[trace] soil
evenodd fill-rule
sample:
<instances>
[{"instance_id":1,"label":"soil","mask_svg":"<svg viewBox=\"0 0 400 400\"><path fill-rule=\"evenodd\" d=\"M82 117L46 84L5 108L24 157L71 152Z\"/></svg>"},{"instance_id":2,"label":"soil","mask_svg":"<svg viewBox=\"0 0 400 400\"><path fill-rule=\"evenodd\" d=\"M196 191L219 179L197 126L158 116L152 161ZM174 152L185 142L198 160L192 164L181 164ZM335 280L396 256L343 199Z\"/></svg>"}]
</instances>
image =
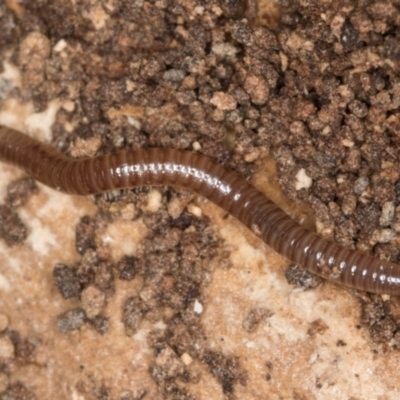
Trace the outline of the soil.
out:
<instances>
[{"instance_id":1,"label":"soil","mask_svg":"<svg viewBox=\"0 0 400 400\"><path fill-rule=\"evenodd\" d=\"M399 154L400 110L400 1L351 1L289 0L273 1L177 0L96 0L77 2L71 0L7 1L0 3L0 73L0 122L43 137L71 157L93 156L124 148L171 147L204 153L262 188L272 182L271 196L298 220L332 241L395 262L400 262L400 167ZM292 398L337 398L330 391L336 384L348 398L354 398L340 374L332 376L322 367L316 372L311 365L324 353L324 341L333 342L328 363L334 371L334 359L365 351L375 373L392 364L379 389L396 398L396 384L390 388L400 345L399 299L357 292L326 283L278 257L216 207L186 191L170 188L134 188L80 200L57 194L53 201L51 191L5 166L0 212L1 262L0 288L5 292L0 305L0 400L45 399L239 399ZM273 277L257 292L244 284L256 287L267 253ZM296 304L307 299L325 309L322 313L299 316ZM337 315L350 319L343 333L327 319L337 301ZM265 302L266 290L280 291L288 296L274 305ZM51 131L28 117L34 115L50 119ZM372 381L356 367L353 376L364 382ZM258 346L258 356L247 352ZM297 322L283 329L292 317ZM28 280L30 287L17 286Z\"/></svg>"}]
</instances>

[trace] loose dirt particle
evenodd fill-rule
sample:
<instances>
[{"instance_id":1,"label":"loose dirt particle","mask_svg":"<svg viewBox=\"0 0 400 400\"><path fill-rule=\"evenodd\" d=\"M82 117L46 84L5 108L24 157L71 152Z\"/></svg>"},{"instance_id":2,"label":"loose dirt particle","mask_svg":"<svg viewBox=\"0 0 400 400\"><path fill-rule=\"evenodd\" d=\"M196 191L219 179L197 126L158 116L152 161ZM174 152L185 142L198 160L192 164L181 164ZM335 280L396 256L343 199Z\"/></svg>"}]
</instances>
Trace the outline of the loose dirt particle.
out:
<instances>
[{"instance_id":1,"label":"loose dirt particle","mask_svg":"<svg viewBox=\"0 0 400 400\"><path fill-rule=\"evenodd\" d=\"M23 73L23 77L24 87L28 89L34 89L43 82L45 75L45 62L50 54L50 40L40 32L30 32L22 42L20 46L19 59L19 65Z\"/></svg>"},{"instance_id":2,"label":"loose dirt particle","mask_svg":"<svg viewBox=\"0 0 400 400\"><path fill-rule=\"evenodd\" d=\"M129 297L125 302L123 306L122 313L122 321L125 327L126 334L129 336L135 334L143 317L144 313L144 305L138 297Z\"/></svg>"},{"instance_id":3,"label":"loose dirt particle","mask_svg":"<svg viewBox=\"0 0 400 400\"><path fill-rule=\"evenodd\" d=\"M116 268L118 272L118 275L119 279L124 280L132 280L140 270L139 261L138 259L132 256L125 256L116 264Z\"/></svg>"},{"instance_id":4,"label":"loose dirt particle","mask_svg":"<svg viewBox=\"0 0 400 400\"><path fill-rule=\"evenodd\" d=\"M250 96L252 102L257 105L263 105L268 101L269 97L269 87L266 81L260 77L253 75L249 75L246 79L244 83L244 88Z\"/></svg>"},{"instance_id":5,"label":"loose dirt particle","mask_svg":"<svg viewBox=\"0 0 400 400\"><path fill-rule=\"evenodd\" d=\"M312 322L311 321L310 327L307 333L311 336L315 336L316 334L323 335L329 328L329 327L322 319L318 319Z\"/></svg>"},{"instance_id":6,"label":"loose dirt particle","mask_svg":"<svg viewBox=\"0 0 400 400\"><path fill-rule=\"evenodd\" d=\"M230 95L222 92L215 92L213 96L210 101L211 103L221 110L233 110L235 109L237 104L235 99Z\"/></svg>"},{"instance_id":7,"label":"loose dirt particle","mask_svg":"<svg viewBox=\"0 0 400 400\"><path fill-rule=\"evenodd\" d=\"M293 265L288 267L285 271L285 277L288 283L302 288L306 290L314 288L318 286L322 281L319 277L309 272L298 267L298 266Z\"/></svg>"},{"instance_id":8,"label":"loose dirt particle","mask_svg":"<svg viewBox=\"0 0 400 400\"><path fill-rule=\"evenodd\" d=\"M87 216L86 216L81 219L80 223L76 226L76 244L75 246L78 253L82 255L90 248L91 249L95 247L95 232L92 223L91 219Z\"/></svg>"},{"instance_id":9,"label":"loose dirt particle","mask_svg":"<svg viewBox=\"0 0 400 400\"><path fill-rule=\"evenodd\" d=\"M272 316L273 313L269 310L265 308L255 308L251 310L250 310L246 316L242 323L242 327L248 332L250 333L255 331L260 323L264 321L271 316Z\"/></svg>"},{"instance_id":10,"label":"loose dirt particle","mask_svg":"<svg viewBox=\"0 0 400 400\"><path fill-rule=\"evenodd\" d=\"M28 199L32 194L37 194L39 191L38 187L36 183L33 179L26 177L13 182L7 186L7 194L5 202L9 207L14 208L24 205Z\"/></svg>"},{"instance_id":11,"label":"loose dirt particle","mask_svg":"<svg viewBox=\"0 0 400 400\"><path fill-rule=\"evenodd\" d=\"M62 314L57 317L57 329L62 332L65 332L79 329L84 325L87 319L85 311L81 309L76 309L70 310Z\"/></svg>"},{"instance_id":12,"label":"loose dirt particle","mask_svg":"<svg viewBox=\"0 0 400 400\"><path fill-rule=\"evenodd\" d=\"M96 315L93 319L89 320L89 323L91 323L99 334L103 335L108 331L109 327L109 319L106 317L100 315Z\"/></svg>"},{"instance_id":13,"label":"loose dirt particle","mask_svg":"<svg viewBox=\"0 0 400 400\"><path fill-rule=\"evenodd\" d=\"M179 375L182 375L184 371L184 365L180 358L177 355L171 348L167 346L159 351L156 357L155 361L157 366L166 374L167 378L174 378Z\"/></svg>"},{"instance_id":14,"label":"loose dirt particle","mask_svg":"<svg viewBox=\"0 0 400 400\"><path fill-rule=\"evenodd\" d=\"M18 244L22 242L26 239L27 235L27 230L25 226L17 214L8 207L0 204L0 236L4 239L8 246L13 246Z\"/></svg>"},{"instance_id":15,"label":"loose dirt particle","mask_svg":"<svg viewBox=\"0 0 400 400\"><path fill-rule=\"evenodd\" d=\"M81 286L78 275L75 270L68 266L63 264L56 264L53 271L53 276L54 282L61 295L66 299L78 297L81 292Z\"/></svg>"},{"instance_id":16,"label":"loose dirt particle","mask_svg":"<svg viewBox=\"0 0 400 400\"><path fill-rule=\"evenodd\" d=\"M395 212L395 203L393 202L386 202L382 207L382 212L381 216L379 220L380 225L383 227L387 226L391 224L394 218Z\"/></svg>"}]
</instances>

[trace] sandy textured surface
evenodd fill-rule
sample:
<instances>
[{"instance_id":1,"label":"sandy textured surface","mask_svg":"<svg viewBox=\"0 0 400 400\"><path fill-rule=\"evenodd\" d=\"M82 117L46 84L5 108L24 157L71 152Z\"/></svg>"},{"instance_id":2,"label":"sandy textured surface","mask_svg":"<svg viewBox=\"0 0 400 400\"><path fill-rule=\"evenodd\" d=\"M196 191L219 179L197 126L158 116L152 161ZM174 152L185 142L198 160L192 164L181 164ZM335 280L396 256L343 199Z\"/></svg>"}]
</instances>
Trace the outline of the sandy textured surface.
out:
<instances>
[{"instance_id":1,"label":"sandy textured surface","mask_svg":"<svg viewBox=\"0 0 400 400\"><path fill-rule=\"evenodd\" d=\"M237 221L227 216L223 210L199 197L193 198L186 207L195 219L210 218L209 225L220 241L216 261L220 261L219 249L228 255L221 265L210 265L206 270L199 294L185 311L194 315L202 331L190 350L181 351L176 339L175 347L155 338L168 334L180 336L179 326L174 332L168 324L175 312L170 304L159 308L159 315L142 317L136 331L127 334L122 310L128 297L143 294L143 273L129 281L115 279L113 291L101 307L101 315L108 320L108 330L102 335L88 322L77 329L65 332L57 328L58 317L64 312L82 307L82 294L72 299L64 299L54 284L53 271L55 264L76 265L81 259L75 248L75 230L82 216L97 216L98 208L90 198L71 197L39 185L39 191L15 211L27 228L28 236L22 243L10 247L0 239L0 399L119 400L161 399L188 400L214 400L231 399L262 400L349 399L394 400L400 398L400 356L393 339L383 343L374 343L366 326L362 324L360 298L354 291L326 282L311 291L297 288L286 281L284 272L289 263L271 250ZM150 231L142 218L122 217L105 223L96 237L97 249L106 249L108 260L115 264L125 255L140 257L143 243ZM20 130L45 141L51 141L51 128L58 110L71 106L66 102L50 102L44 110L35 113L32 102L3 98L0 110L0 123ZM273 161L267 157L252 180L256 186L280 204L296 219L307 226L313 227L313 218L309 210L284 198L277 186ZM159 188L144 194L144 209L149 215L162 213L166 194ZM8 185L24 175L17 169L0 163L0 205L5 201ZM0 81L16 88L21 86L20 71L5 61ZM94 1L90 16L99 30L105 17L101 7ZM297 191L308 185L307 175L299 174ZM132 210L122 207L128 215Z\"/></svg>"}]
</instances>

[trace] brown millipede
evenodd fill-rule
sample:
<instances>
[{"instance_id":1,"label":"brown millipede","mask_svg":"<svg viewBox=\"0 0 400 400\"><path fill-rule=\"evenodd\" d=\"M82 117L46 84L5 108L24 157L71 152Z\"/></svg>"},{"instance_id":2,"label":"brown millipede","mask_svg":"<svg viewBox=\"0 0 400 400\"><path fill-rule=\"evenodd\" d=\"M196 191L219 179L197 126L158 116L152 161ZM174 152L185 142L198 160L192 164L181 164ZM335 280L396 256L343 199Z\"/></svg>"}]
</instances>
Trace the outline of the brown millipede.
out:
<instances>
[{"instance_id":1,"label":"brown millipede","mask_svg":"<svg viewBox=\"0 0 400 400\"><path fill-rule=\"evenodd\" d=\"M204 156L190 152L171 149L159 149L125 150L91 158L81 159L73 159L61 153L50 145L42 143L24 134L6 127L0 127L0 160L15 165L23 170L35 179L55 189L66 193L80 195L94 194L117 189L137 186L156 185L178 186L189 189L207 198L234 216L255 233L268 245L290 260L308 270L327 279L355 288L370 292L396 295L400 294L400 268L396 264L367 255L355 250L344 248L319 236L297 224L283 211L248 182L232 171Z\"/></svg>"}]
</instances>

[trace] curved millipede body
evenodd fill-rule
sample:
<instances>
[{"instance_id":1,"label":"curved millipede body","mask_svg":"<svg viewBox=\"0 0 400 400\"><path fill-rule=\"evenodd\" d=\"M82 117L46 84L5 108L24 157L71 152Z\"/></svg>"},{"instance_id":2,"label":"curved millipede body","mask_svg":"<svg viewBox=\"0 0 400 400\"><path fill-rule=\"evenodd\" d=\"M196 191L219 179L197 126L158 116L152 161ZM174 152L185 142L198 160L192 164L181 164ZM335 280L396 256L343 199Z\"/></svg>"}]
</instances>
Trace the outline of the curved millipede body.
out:
<instances>
[{"instance_id":1,"label":"curved millipede body","mask_svg":"<svg viewBox=\"0 0 400 400\"><path fill-rule=\"evenodd\" d=\"M290 260L306 269L327 279L355 288L370 292L400 295L400 266L387 261L378 259L355 250L344 248L319 236L295 223L287 214L244 179L221 165L204 156L186 151L167 149L122 150L118 152L85 159L73 159L61 153L48 144L44 144L26 135L12 129L0 126L0 160L18 166L35 179L53 188L69 194L85 195L94 194L121 188L150 185L166 185L187 188L207 198L231 214L259 236L267 244Z\"/></svg>"}]
</instances>

